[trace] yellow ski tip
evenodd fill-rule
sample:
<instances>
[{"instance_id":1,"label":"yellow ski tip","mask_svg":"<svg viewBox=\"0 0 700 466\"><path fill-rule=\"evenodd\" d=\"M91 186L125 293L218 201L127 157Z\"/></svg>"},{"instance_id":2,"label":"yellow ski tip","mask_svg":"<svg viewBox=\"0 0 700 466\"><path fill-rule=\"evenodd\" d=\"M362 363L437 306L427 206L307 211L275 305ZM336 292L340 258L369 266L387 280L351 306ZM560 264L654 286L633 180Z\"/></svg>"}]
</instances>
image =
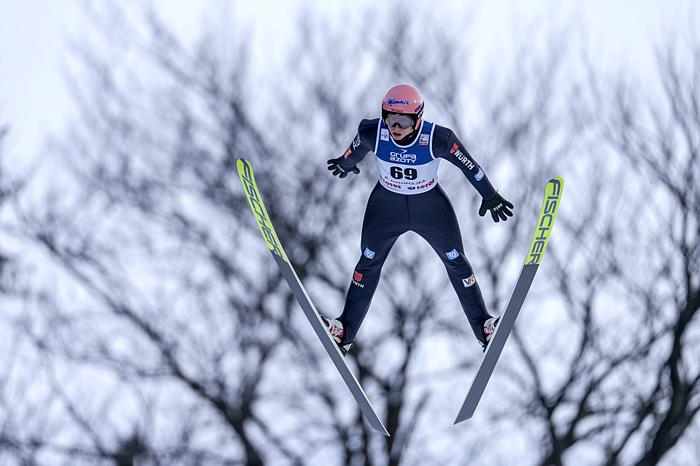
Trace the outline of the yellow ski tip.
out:
<instances>
[{"instance_id":1,"label":"yellow ski tip","mask_svg":"<svg viewBox=\"0 0 700 466\"><path fill-rule=\"evenodd\" d=\"M532 242L525 260L525 265L539 265L544 255L557 213L563 191L564 182L562 177L557 177L549 180L545 189L545 196L541 208L537 223L537 227Z\"/></svg>"},{"instance_id":2,"label":"yellow ski tip","mask_svg":"<svg viewBox=\"0 0 700 466\"><path fill-rule=\"evenodd\" d=\"M273 254L279 256L283 261L287 262L288 260L270 220L255 180L252 166L246 159L239 159L236 164L239 177L243 186L244 192L265 241L268 247Z\"/></svg>"}]
</instances>

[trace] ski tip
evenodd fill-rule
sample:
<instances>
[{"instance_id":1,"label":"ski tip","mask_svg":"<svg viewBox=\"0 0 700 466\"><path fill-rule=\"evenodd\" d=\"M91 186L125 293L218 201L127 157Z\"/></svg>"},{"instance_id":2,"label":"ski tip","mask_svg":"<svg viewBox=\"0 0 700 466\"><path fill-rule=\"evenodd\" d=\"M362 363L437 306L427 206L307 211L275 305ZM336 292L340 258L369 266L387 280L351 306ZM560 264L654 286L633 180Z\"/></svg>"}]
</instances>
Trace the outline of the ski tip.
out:
<instances>
[{"instance_id":1,"label":"ski tip","mask_svg":"<svg viewBox=\"0 0 700 466\"><path fill-rule=\"evenodd\" d=\"M546 188L546 197L555 197L560 198L563 190L564 185L564 181L562 177L555 177L548 180Z\"/></svg>"},{"instance_id":2,"label":"ski tip","mask_svg":"<svg viewBox=\"0 0 700 466\"><path fill-rule=\"evenodd\" d=\"M538 266L541 262L545 252L561 200L564 182L561 177L549 179L545 189L545 193L537 223L537 228L534 233L531 245L525 260L524 264Z\"/></svg>"}]
</instances>

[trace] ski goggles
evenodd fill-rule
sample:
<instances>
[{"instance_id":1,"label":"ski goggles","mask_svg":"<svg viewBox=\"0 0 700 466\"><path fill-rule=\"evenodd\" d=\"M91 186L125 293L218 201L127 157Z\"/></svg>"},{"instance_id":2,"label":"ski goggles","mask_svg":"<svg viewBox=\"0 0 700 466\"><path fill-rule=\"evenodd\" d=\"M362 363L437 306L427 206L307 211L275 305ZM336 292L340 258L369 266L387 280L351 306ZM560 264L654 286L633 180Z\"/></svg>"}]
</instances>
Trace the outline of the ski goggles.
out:
<instances>
[{"instance_id":1,"label":"ski goggles","mask_svg":"<svg viewBox=\"0 0 700 466\"><path fill-rule=\"evenodd\" d=\"M415 123L414 117L404 114L389 113L384 117L384 121L389 128L393 127L394 125L398 125L400 128L405 129L413 127Z\"/></svg>"}]
</instances>

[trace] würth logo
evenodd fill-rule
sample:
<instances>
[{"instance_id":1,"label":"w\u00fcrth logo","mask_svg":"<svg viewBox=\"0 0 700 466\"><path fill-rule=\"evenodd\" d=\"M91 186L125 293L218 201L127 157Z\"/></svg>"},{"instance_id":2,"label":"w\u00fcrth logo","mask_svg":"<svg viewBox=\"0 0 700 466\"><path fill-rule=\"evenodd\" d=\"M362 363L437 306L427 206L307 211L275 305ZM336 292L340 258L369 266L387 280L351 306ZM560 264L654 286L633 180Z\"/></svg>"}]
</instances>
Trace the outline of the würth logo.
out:
<instances>
[{"instance_id":1,"label":"w\u00fcrth logo","mask_svg":"<svg viewBox=\"0 0 700 466\"><path fill-rule=\"evenodd\" d=\"M449 152L454 155L469 171L475 168L475 164L460 150L458 144L455 142Z\"/></svg>"},{"instance_id":2,"label":"w\u00fcrth logo","mask_svg":"<svg viewBox=\"0 0 700 466\"><path fill-rule=\"evenodd\" d=\"M364 288L365 285L363 283L359 283L361 282L363 278L363 274L357 271L354 271L353 279L352 283L360 288Z\"/></svg>"}]
</instances>

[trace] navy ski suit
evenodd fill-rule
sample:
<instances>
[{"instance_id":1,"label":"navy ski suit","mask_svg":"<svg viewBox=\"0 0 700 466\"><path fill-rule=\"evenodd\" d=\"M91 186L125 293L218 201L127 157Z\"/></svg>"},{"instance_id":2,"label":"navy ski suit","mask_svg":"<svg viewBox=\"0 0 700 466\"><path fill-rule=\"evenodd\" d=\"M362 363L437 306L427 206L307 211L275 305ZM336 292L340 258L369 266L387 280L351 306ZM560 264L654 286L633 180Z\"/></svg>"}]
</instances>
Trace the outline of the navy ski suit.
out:
<instances>
[{"instance_id":1,"label":"navy ski suit","mask_svg":"<svg viewBox=\"0 0 700 466\"><path fill-rule=\"evenodd\" d=\"M369 197L363 221L361 240L361 256L355 268L343 311L339 319L343 324L345 332L342 345L353 342L367 311L378 284L382 267L393 245L399 236L408 231L413 231L425 239L443 261L452 285L477 339L484 342L483 325L489 316L471 266L464 253L459 225L452 205L437 181L437 167L441 159L445 159L461 169L484 199L492 198L496 192L481 168L451 130L424 120L409 143L400 146L393 140L385 123L380 118L360 122L357 135L342 158L342 167L349 171L371 151L375 154L380 171L380 179Z\"/></svg>"}]
</instances>

